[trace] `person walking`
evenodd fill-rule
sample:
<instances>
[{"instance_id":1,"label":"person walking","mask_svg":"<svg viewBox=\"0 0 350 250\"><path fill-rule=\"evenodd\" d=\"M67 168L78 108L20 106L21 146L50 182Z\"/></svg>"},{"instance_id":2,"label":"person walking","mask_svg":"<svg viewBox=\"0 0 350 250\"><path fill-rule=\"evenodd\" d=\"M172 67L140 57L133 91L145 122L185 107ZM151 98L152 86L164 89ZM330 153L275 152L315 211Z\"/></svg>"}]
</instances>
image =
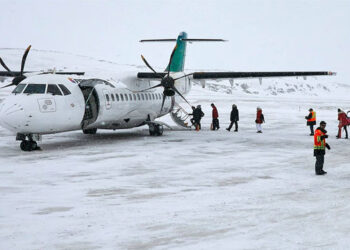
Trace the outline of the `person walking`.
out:
<instances>
[{"instance_id":1,"label":"person walking","mask_svg":"<svg viewBox=\"0 0 350 250\"><path fill-rule=\"evenodd\" d=\"M323 170L324 161L325 149L326 147L329 151L331 147L327 144L325 139L328 138L327 131L325 130L326 124L326 122L322 121L320 123L320 127L317 128L314 135L314 156L316 157L315 170L315 174L318 175L322 175L327 174L327 172Z\"/></svg>"},{"instance_id":2,"label":"person walking","mask_svg":"<svg viewBox=\"0 0 350 250\"><path fill-rule=\"evenodd\" d=\"M201 128L201 122L200 124L201 119L204 115L204 114L201 109L201 105L197 105L197 107L193 112L193 117L196 130L197 131L199 131Z\"/></svg>"},{"instance_id":3,"label":"person walking","mask_svg":"<svg viewBox=\"0 0 350 250\"><path fill-rule=\"evenodd\" d=\"M349 125L348 120L348 118L345 112L340 109L338 109L338 118L339 122L338 127L338 135L335 137L338 139L342 138L341 137L341 133L343 127L344 129L346 134L345 139L348 139L348 136L347 125Z\"/></svg>"},{"instance_id":4,"label":"person walking","mask_svg":"<svg viewBox=\"0 0 350 250\"><path fill-rule=\"evenodd\" d=\"M212 130L218 129L217 130L221 127L219 127L219 123L218 116L219 118L218 112L216 107L213 103L211 104L212 110Z\"/></svg>"},{"instance_id":5,"label":"person walking","mask_svg":"<svg viewBox=\"0 0 350 250\"><path fill-rule=\"evenodd\" d=\"M234 132L238 132L238 126L239 116L239 112L236 105L234 104L233 103L231 112L230 116L230 120L231 122L228 128L225 129L229 131L230 131L233 125L234 124L235 124L235 128Z\"/></svg>"},{"instance_id":6,"label":"person walking","mask_svg":"<svg viewBox=\"0 0 350 250\"><path fill-rule=\"evenodd\" d=\"M314 131L313 126L316 125L316 113L311 107L309 110L309 115L307 116L305 116L305 118L307 121L307 126L310 126L310 136L313 136L314 135Z\"/></svg>"},{"instance_id":7,"label":"person walking","mask_svg":"<svg viewBox=\"0 0 350 250\"><path fill-rule=\"evenodd\" d=\"M195 122L193 116L193 115L195 108L194 106L191 106L192 111L193 112L187 115L192 116L192 119L191 117L190 121L192 125L190 125L195 127Z\"/></svg>"},{"instance_id":8,"label":"person walking","mask_svg":"<svg viewBox=\"0 0 350 250\"><path fill-rule=\"evenodd\" d=\"M256 122L257 133L262 133L262 123L264 123L265 122L264 117L264 115L262 113L262 109L259 107L257 107L257 113L255 122Z\"/></svg>"}]
</instances>

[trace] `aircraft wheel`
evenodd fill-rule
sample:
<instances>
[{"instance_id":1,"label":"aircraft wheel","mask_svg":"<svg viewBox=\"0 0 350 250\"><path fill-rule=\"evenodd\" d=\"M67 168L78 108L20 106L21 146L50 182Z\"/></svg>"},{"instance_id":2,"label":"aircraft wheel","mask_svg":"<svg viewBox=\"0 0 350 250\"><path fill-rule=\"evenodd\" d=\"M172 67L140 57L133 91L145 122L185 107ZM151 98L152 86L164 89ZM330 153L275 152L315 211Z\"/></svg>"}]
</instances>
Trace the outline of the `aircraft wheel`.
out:
<instances>
[{"instance_id":1,"label":"aircraft wheel","mask_svg":"<svg viewBox=\"0 0 350 250\"><path fill-rule=\"evenodd\" d=\"M20 145L21 150L24 151L30 151L34 150L32 148L31 142L26 140L23 140Z\"/></svg>"},{"instance_id":2,"label":"aircraft wheel","mask_svg":"<svg viewBox=\"0 0 350 250\"><path fill-rule=\"evenodd\" d=\"M156 128L156 134L157 136L161 136L163 134L163 130L164 130L162 125L157 125L155 126Z\"/></svg>"},{"instance_id":3,"label":"aircraft wheel","mask_svg":"<svg viewBox=\"0 0 350 250\"><path fill-rule=\"evenodd\" d=\"M83 133L86 134L96 134L97 130L97 128L92 128L94 129L87 129L83 130Z\"/></svg>"},{"instance_id":4,"label":"aircraft wheel","mask_svg":"<svg viewBox=\"0 0 350 250\"><path fill-rule=\"evenodd\" d=\"M151 136L155 136L156 132L155 131L155 126L154 125L150 125L149 128L150 137Z\"/></svg>"},{"instance_id":5,"label":"aircraft wheel","mask_svg":"<svg viewBox=\"0 0 350 250\"><path fill-rule=\"evenodd\" d=\"M149 127L149 132L151 136L161 136L163 133L163 126L158 124L150 124Z\"/></svg>"}]
</instances>

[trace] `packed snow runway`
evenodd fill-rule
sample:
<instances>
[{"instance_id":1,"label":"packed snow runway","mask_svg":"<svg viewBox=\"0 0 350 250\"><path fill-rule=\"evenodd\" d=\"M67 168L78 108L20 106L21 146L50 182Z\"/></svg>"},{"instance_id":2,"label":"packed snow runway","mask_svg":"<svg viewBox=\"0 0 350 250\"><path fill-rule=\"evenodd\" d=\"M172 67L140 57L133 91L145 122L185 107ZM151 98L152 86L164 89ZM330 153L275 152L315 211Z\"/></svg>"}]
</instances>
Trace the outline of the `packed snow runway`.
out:
<instances>
[{"instance_id":1,"label":"packed snow runway","mask_svg":"<svg viewBox=\"0 0 350 250\"><path fill-rule=\"evenodd\" d=\"M350 109L350 101L329 96L318 97L302 96L264 96L215 92L195 86L188 98L193 105L201 104L205 113L202 131L165 130L163 137L149 137L147 127L121 131L101 131L96 135L84 135L81 131L43 136L42 151L22 152L13 135L1 128L0 211L0 249L220 249L345 249L350 243L348 233L350 229L349 211L350 207L350 165L348 161L350 140L335 140L337 129L337 108ZM315 176L314 171L313 142L304 118L311 106L316 110L318 123L322 120L327 121L328 141L332 148L325 156L326 176ZM236 103L240 112L239 133L229 132L224 129L228 126L230 107ZM210 102L217 103L221 127L219 131L210 131L211 113ZM256 134L254 119L257 105L262 107L266 122L263 126L263 134ZM175 126L167 116L163 121Z\"/></svg>"}]
</instances>

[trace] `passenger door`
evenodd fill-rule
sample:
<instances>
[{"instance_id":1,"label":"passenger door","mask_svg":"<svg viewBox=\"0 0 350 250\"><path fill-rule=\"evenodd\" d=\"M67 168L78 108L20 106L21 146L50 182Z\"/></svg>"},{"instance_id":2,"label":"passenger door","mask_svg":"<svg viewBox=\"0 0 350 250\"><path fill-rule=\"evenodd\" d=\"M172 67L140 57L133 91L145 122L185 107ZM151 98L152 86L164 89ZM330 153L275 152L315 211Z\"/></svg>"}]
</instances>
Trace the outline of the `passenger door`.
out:
<instances>
[{"instance_id":1,"label":"passenger door","mask_svg":"<svg viewBox=\"0 0 350 250\"><path fill-rule=\"evenodd\" d=\"M106 90L103 90L105 101L105 105L107 110L109 110L111 107L111 99L110 92Z\"/></svg>"}]
</instances>

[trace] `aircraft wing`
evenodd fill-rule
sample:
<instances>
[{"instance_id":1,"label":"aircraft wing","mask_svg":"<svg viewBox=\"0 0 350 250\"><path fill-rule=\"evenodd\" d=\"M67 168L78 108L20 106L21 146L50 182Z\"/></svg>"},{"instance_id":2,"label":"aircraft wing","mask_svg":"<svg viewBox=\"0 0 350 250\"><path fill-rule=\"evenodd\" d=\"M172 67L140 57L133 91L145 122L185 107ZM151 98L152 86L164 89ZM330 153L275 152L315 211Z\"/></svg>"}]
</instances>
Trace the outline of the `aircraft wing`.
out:
<instances>
[{"instance_id":1,"label":"aircraft wing","mask_svg":"<svg viewBox=\"0 0 350 250\"><path fill-rule=\"evenodd\" d=\"M20 71L10 71L12 72L6 71L0 71L0 76L7 77L14 77L19 76L21 75ZM70 72L60 71L56 71L55 74L66 75L83 75L86 73L84 72ZM52 74L54 72L52 71L43 72L39 71L24 71L23 73L24 75L28 73L48 74Z\"/></svg>"},{"instance_id":2,"label":"aircraft wing","mask_svg":"<svg viewBox=\"0 0 350 250\"><path fill-rule=\"evenodd\" d=\"M276 77L289 77L304 76L302 77L311 76L332 75L333 75L337 74L335 72L321 71L290 71L286 72L196 72L192 73L192 78L195 79L224 79L245 78L255 78Z\"/></svg>"}]
</instances>

